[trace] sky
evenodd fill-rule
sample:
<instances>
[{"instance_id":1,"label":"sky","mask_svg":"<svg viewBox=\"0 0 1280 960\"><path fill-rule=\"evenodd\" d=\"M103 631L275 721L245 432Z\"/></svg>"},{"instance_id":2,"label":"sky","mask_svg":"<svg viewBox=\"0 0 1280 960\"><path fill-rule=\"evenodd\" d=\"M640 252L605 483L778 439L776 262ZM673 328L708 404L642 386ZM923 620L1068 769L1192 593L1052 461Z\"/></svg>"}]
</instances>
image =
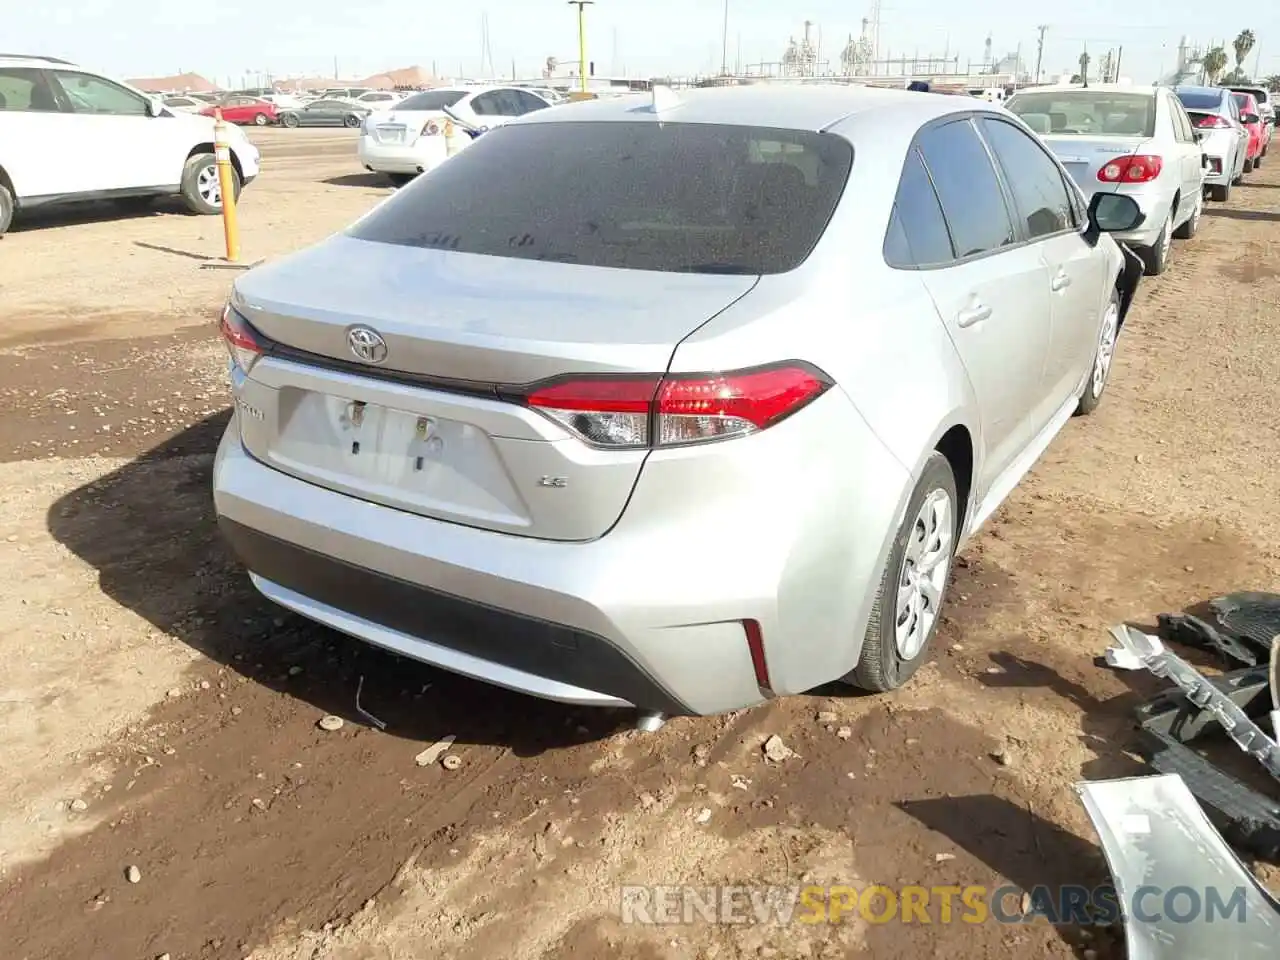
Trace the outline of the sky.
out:
<instances>
[{"instance_id":1,"label":"sky","mask_svg":"<svg viewBox=\"0 0 1280 960\"><path fill-rule=\"evenodd\" d=\"M437 0L215 0L196 4L130 0L75 0L54 4L11 2L4 16L5 51L58 56L123 78L163 76L189 70L234 87L259 76L338 76L354 79L392 68L419 65L445 76L537 76L549 55L565 62L578 60L577 13L565 0L471 0L446 4ZM997 58L1020 49L1025 63L1034 68L1038 25L1047 24L1042 62L1046 74L1072 69L1083 48L1097 65L1107 49L1121 50L1121 74L1147 84L1172 66L1181 34L1201 43L1229 42L1243 28L1253 29L1258 45L1246 62L1247 73L1280 74L1280 3L1214 5L1200 0L1022 0L971 0L955 5L936 0L884 0L881 5L880 56L949 55L980 63L988 33ZM588 55L599 75L621 74L644 77L718 72L724 50L725 0L599 0L586 9ZM780 60L789 38L803 36L805 19L813 22L811 37L837 66L840 49L870 12L871 0L728 0L728 65ZM488 57L483 42L487 22Z\"/></svg>"}]
</instances>

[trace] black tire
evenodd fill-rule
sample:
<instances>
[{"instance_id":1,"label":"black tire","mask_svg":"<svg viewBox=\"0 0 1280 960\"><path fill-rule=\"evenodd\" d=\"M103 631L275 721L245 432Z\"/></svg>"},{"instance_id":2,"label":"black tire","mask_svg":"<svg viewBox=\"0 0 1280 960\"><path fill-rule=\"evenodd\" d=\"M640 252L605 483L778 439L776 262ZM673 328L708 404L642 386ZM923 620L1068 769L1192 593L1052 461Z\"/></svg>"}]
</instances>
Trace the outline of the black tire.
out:
<instances>
[{"instance_id":1,"label":"black tire","mask_svg":"<svg viewBox=\"0 0 1280 960\"><path fill-rule=\"evenodd\" d=\"M361 126L363 122L362 118L354 114L345 116L344 121L344 126L348 128L357 128Z\"/></svg>"},{"instance_id":2,"label":"black tire","mask_svg":"<svg viewBox=\"0 0 1280 960\"><path fill-rule=\"evenodd\" d=\"M1162 229L1161 235L1152 247L1135 248L1135 251L1143 261L1145 266L1145 275L1150 276L1159 276L1167 269L1170 256L1173 229L1172 225L1173 213L1171 212Z\"/></svg>"},{"instance_id":3,"label":"black tire","mask_svg":"<svg viewBox=\"0 0 1280 960\"><path fill-rule=\"evenodd\" d=\"M253 122L255 126L265 126L269 123L269 119L267 115L263 113L258 113L254 115Z\"/></svg>"},{"instance_id":4,"label":"black tire","mask_svg":"<svg viewBox=\"0 0 1280 960\"><path fill-rule=\"evenodd\" d=\"M1107 361L1099 381L1098 368L1102 358L1106 326L1110 323L1105 314L1099 329L1098 343L1088 382L1078 404L1076 412L1076 416L1086 416L1093 413L1100 405L1109 381L1109 373L1113 366L1114 354L1120 330L1120 291L1114 291L1106 308L1108 312L1114 310L1115 329L1111 336L1111 360Z\"/></svg>"},{"instance_id":5,"label":"black tire","mask_svg":"<svg viewBox=\"0 0 1280 960\"><path fill-rule=\"evenodd\" d=\"M222 211L221 200L217 204L207 201L200 191L205 178L210 174L216 179L217 169L214 155L210 153L199 153L189 158L183 170L181 182L181 196L188 209L195 213L203 215L219 215ZM240 178L233 168L232 173L235 195L238 200L241 187Z\"/></svg>"},{"instance_id":6,"label":"black tire","mask_svg":"<svg viewBox=\"0 0 1280 960\"><path fill-rule=\"evenodd\" d=\"M0 182L0 238L5 235L12 223L15 207L15 201L12 193L4 183Z\"/></svg>"},{"instance_id":7,"label":"black tire","mask_svg":"<svg viewBox=\"0 0 1280 960\"><path fill-rule=\"evenodd\" d=\"M1226 202L1230 199L1231 191L1231 183L1225 184L1214 184L1209 186L1209 192L1210 198L1216 202Z\"/></svg>"},{"instance_id":8,"label":"black tire","mask_svg":"<svg viewBox=\"0 0 1280 960\"><path fill-rule=\"evenodd\" d=\"M1255 161L1248 158L1246 158L1243 165L1242 174L1252 172L1255 166Z\"/></svg>"},{"instance_id":9,"label":"black tire","mask_svg":"<svg viewBox=\"0 0 1280 960\"><path fill-rule=\"evenodd\" d=\"M392 185L398 188L411 182L416 178L417 174L392 173L386 173L385 175Z\"/></svg>"},{"instance_id":10,"label":"black tire","mask_svg":"<svg viewBox=\"0 0 1280 960\"><path fill-rule=\"evenodd\" d=\"M297 128L300 124L299 119L296 115L285 113L281 119L281 123L284 127L291 128Z\"/></svg>"},{"instance_id":11,"label":"black tire","mask_svg":"<svg viewBox=\"0 0 1280 960\"><path fill-rule=\"evenodd\" d=\"M867 691L882 692L896 689L908 681L926 659L943 610L959 526L960 506L953 471L947 459L935 450L926 462L919 481L908 503L903 523L892 544L869 618L859 661L856 667L843 678L844 682ZM896 610L904 572L904 564L910 540L927 533L916 522L927 497L939 490L948 495L952 504L950 542L947 570L932 623L920 649L909 659L904 658L898 647Z\"/></svg>"},{"instance_id":12,"label":"black tire","mask_svg":"<svg viewBox=\"0 0 1280 960\"><path fill-rule=\"evenodd\" d=\"M1266 155L1266 149L1264 148L1257 158L1255 158L1253 162L1253 166L1255 170L1259 168L1263 164L1263 159Z\"/></svg>"},{"instance_id":13,"label":"black tire","mask_svg":"<svg viewBox=\"0 0 1280 960\"><path fill-rule=\"evenodd\" d=\"M1197 200L1198 204L1191 216L1173 231L1173 238L1181 240L1188 240L1194 238L1198 231L1198 226L1202 212L1203 206L1203 193Z\"/></svg>"}]
</instances>

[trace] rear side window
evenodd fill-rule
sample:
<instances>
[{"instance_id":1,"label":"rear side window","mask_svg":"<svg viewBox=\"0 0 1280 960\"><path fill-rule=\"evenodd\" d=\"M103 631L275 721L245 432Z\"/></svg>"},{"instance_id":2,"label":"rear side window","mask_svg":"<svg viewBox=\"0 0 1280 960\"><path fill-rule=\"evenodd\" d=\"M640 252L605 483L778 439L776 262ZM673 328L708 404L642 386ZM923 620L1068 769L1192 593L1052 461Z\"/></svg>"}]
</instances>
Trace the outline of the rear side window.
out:
<instances>
[{"instance_id":1,"label":"rear side window","mask_svg":"<svg viewBox=\"0 0 1280 960\"><path fill-rule=\"evenodd\" d=\"M809 131L726 125L620 121L513 124L491 130L460 153L387 200L348 232L357 239L494 256L653 271L759 274L785 273L802 263L820 239L845 186L853 160L852 144L836 135Z\"/></svg>"},{"instance_id":2,"label":"rear side window","mask_svg":"<svg viewBox=\"0 0 1280 960\"><path fill-rule=\"evenodd\" d=\"M1010 123L990 117L981 119L982 130L1001 166L1029 241L1074 228L1071 200L1059 168L1032 137Z\"/></svg>"},{"instance_id":3,"label":"rear side window","mask_svg":"<svg viewBox=\"0 0 1280 960\"><path fill-rule=\"evenodd\" d=\"M924 267L944 264L956 259L944 217L934 188L918 152L913 148L908 154L898 188L885 247L886 262L893 267Z\"/></svg>"},{"instance_id":4,"label":"rear side window","mask_svg":"<svg viewBox=\"0 0 1280 960\"><path fill-rule=\"evenodd\" d=\"M918 145L935 187L950 230L957 255L963 258L991 251L1015 243L1015 233L1005 202L1003 192L986 149L973 126L967 119L927 129L919 136Z\"/></svg>"},{"instance_id":5,"label":"rear side window","mask_svg":"<svg viewBox=\"0 0 1280 960\"><path fill-rule=\"evenodd\" d=\"M0 68L0 111L56 111L58 107L51 89L39 71L19 68Z\"/></svg>"}]
</instances>

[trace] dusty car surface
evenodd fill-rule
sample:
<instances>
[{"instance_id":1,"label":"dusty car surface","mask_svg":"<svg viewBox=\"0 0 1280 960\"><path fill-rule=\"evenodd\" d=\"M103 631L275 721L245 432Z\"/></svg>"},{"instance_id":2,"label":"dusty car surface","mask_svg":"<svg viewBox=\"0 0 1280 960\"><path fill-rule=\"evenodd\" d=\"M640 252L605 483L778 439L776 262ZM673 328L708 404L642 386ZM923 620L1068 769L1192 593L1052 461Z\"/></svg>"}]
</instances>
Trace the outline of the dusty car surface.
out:
<instances>
[{"instance_id":1,"label":"dusty car surface","mask_svg":"<svg viewBox=\"0 0 1280 960\"><path fill-rule=\"evenodd\" d=\"M1135 228L1142 216L1132 198L1103 194L1087 204L1063 168L1026 126L998 105L900 91L759 87L657 92L652 101L600 100L535 112L493 130L371 211L344 233L239 277L222 317L237 407L215 460L214 497L223 532L266 597L350 635L456 672L551 699L693 715L726 711L838 679L878 691L902 685L927 657L956 549L987 519L1073 415L1098 406L1141 264L1105 233Z\"/></svg>"}]
</instances>

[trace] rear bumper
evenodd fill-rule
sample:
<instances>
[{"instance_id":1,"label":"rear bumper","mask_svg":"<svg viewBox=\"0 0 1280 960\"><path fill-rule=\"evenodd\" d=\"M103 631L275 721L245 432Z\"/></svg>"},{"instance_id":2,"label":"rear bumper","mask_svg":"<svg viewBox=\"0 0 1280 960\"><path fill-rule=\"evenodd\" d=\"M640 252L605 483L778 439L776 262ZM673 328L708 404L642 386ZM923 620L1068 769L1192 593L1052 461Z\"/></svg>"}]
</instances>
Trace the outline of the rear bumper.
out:
<instances>
[{"instance_id":1,"label":"rear bumper","mask_svg":"<svg viewBox=\"0 0 1280 960\"><path fill-rule=\"evenodd\" d=\"M415 143L408 145L378 143L371 135L361 135L358 147L358 158L363 167L374 172L413 174L424 172L437 166L447 158L447 146L443 137L420 137Z\"/></svg>"},{"instance_id":2,"label":"rear bumper","mask_svg":"<svg viewBox=\"0 0 1280 960\"><path fill-rule=\"evenodd\" d=\"M841 392L833 390L797 415L757 436L728 442L714 456L693 448L651 454L621 520L605 537L585 543L538 540L439 521L353 498L291 477L253 459L243 448L234 417L221 442L214 467L214 500L221 527L265 596L338 630L426 663L540 697L577 703L629 704L670 713L711 714L748 706L776 694L797 693L842 676L855 666L886 553L912 486L909 474L874 437ZM770 688L758 684L743 620L760 623Z\"/></svg>"}]
</instances>

